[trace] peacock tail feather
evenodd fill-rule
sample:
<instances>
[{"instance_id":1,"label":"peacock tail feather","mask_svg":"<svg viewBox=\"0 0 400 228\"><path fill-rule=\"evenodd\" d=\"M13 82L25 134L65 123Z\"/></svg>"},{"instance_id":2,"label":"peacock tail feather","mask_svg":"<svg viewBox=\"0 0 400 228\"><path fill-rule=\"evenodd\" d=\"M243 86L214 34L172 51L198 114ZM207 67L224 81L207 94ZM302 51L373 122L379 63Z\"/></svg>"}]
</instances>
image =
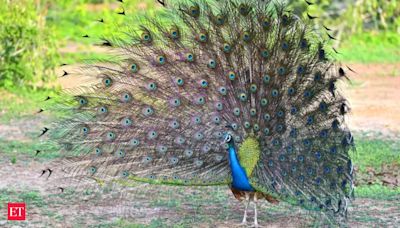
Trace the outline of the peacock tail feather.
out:
<instances>
[{"instance_id":1,"label":"peacock tail feather","mask_svg":"<svg viewBox=\"0 0 400 228\"><path fill-rule=\"evenodd\" d=\"M314 210L344 215L353 189L352 164L348 153L355 143L345 123L345 115L348 110L347 102L336 89L336 82L345 76L341 67L333 62L328 43L315 29L315 22L287 11L286 5L274 1L246 0L165 1L166 11L161 18L146 18L138 29L129 28L123 32L123 38L115 36L104 40L103 45L114 51L115 56L111 61L87 66L83 71L86 76L94 79L95 83L67 92L73 95L73 100L65 97L63 103L56 108L65 114L50 130L51 138L61 144L66 157L58 167L67 178L90 178L101 182L117 180L125 184L136 181L158 184L183 185L227 185L232 181L224 135L228 132L233 136L241 164L249 177L251 185L258 191L269 194L281 200Z\"/></svg>"}]
</instances>

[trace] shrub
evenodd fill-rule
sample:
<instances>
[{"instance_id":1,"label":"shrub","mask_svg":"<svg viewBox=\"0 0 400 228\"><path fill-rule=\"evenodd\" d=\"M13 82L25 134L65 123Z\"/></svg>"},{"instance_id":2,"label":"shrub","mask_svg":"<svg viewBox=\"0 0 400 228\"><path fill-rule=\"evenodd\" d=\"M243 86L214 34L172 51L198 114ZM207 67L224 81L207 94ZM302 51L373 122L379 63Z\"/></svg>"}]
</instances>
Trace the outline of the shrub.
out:
<instances>
[{"instance_id":1,"label":"shrub","mask_svg":"<svg viewBox=\"0 0 400 228\"><path fill-rule=\"evenodd\" d=\"M52 33L52 29L45 26L45 16L47 12L44 1L34 0L0 0L0 71L0 87L4 87L9 88L17 86L30 86L34 87L44 82L48 82L54 79L54 68L57 62L58 55L56 51L56 45Z\"/></svg>"}]
</instances>

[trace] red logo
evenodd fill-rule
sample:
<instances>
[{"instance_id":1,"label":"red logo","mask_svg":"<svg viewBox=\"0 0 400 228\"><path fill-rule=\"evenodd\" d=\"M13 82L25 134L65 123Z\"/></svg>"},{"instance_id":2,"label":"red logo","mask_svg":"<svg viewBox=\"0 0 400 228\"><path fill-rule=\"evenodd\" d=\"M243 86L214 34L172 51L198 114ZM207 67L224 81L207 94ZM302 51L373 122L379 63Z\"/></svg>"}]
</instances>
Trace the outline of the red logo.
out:
<instances>
[{"instance_id":1,"label":"red logo","mask_svg":"<svg viewBox=\"0 0 400 228\"><path fill-rule=\"evenodd\" d=\"M7 214L8 220L15 220L19 221L27 219L26 218L26 204L24 203L8 203L8 216Z\"/></svg>"}]
</instances>

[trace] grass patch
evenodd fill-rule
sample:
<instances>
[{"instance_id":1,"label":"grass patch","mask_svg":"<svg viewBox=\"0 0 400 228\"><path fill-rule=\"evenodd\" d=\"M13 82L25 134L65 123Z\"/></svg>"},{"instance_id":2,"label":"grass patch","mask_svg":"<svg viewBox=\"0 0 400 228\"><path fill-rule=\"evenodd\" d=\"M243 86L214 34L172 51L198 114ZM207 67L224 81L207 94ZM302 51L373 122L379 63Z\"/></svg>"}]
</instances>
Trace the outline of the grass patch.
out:
<instances>
[{"instance_id":1,"label":"grass patch","mask_svg":"<svg viewBox=\"0 0 400 228\"><path fill-rule=\"evenodd\" d=\"M44 200L43 198L38 191L34 190L23 191L19 191L11 189L0 189L0 202L24 202L28 205L30 206L41 207L44 205ZM2 203L0 205L0 209L4 209L5 205L6 204Z\"/></svg>"},{"instance_id":2,"label":"grass patch","mask_svg":"<svg viewBox=\"0 0 400 228\"><path fill-rule=\"evenodd\" d=\"M395 188L391 188L379 185L371 185L369 186L360 186L355 188L355 196L361 198L367 198L385 200L396 199L400 199L400 187Z\"/></svg>"},{"instance_id":3,"label":"grass patch","mask_svg":"<svg viewBox=\"0 0 400 228\"><path fill-rule=\"evenodd\" d=\"M400 164L400 142L396 141L375 139L361 139L356 140L356 152L352 154L352 159L354 164L358 167L361 172L365 172L368 167L374 168L376 170L380 170L383 164Z\"/></svg>"},{"instance_id":4,"label":"grass patch","mask_svg":"<svg viewBox=\"0 0 400 228\"><path fill-rule=\"evenodd\" d=\"M47 96L55 96L56 93L55 90L47 89L35 89L29 88L23 87L25 88L12 88L8 90L0 89L0 123L4 123L8 122L13 119L31 116L35 113L40 110Z\"/></svg>"},{"instance_id":5,"label":"grass patch","mask_svg":"<svg viewBox=\"0 0 400 228\"><path fill-rule=\"evenodd\" d=\"M75 53L66 53L62 54L62 59L63 63L67 64L71 64L84 63L88 61L91 63L101 62L103 60L110 60L111 56L112 58L114 56L106 53L94 52L77 52Z\"/></svg>"},{"instance_id":6,"label":"grass patch","mask_svg":"<svg viewBox=\"0 0 400 228\"><path fill-rule=\"evenodd\" d=\"M12 141L8 141L0 139L0 153L11 156L10 161L14 164L18 162L18 157L22 155L34 158L37 150L41 151L36 157L40 159L53 159L59 157L58 149L56 145L52 143L48 142L30 142Z\"/></svg>"},{"instance_id":7,"label":"grass patch","mask_svg":"<svg viewBox=\"0 0 400 228\"><path fill-rule=\"evenodd\" d=\"M64 0L52 5L49 10L46 21L49 25L55 28L55 36L65 44L66 41L73 41L86 44L91 43L91 39L83 39L82 36L87 35L98 38L104 36L110 37L116 33L119 29L118 27L129 17L143 17L147 13L153 14L157 9L162 8L154 0L133 0L124 2L125 17L117 14L123 10L120 5L114 1L109 0L102 4L91 4L81 1L77 4L71 0ZM100 23L98 19L103 19L105 23Z\"/></svg>"},{"instance_id":8,"label":"grass patch","mask_svg":"<svg viewBox=\"0 0 400 228\"><path fill-rule=\"evenodd\" d=\"M351 35L350 37L341 44L341 49L338 51L342 54L337 56L341 61L353 63L393 63L400 62L400 38L399 34L392 32L383 32L379 33L367 33Z\"/></svg>"}]
</instances>

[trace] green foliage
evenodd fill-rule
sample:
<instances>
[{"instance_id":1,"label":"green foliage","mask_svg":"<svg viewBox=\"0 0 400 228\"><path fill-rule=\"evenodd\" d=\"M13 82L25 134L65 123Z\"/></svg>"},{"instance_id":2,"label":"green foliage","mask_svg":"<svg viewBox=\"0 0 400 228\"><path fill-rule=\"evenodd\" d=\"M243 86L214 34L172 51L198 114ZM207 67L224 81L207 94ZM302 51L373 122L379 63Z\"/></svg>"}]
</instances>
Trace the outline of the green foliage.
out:
<instances>
[{"instance_id":1,"label":"green foliage","mask_svg":"<svg viewBox=\"0 0 400 228\"><path fill-rule=\"evenodd\" d=\"M365 198L380 199L384 199L399 198L400 196L400 187L394 188L394 189L387 187L379 185L371 185L369 186L360 186L355 188L355 193L356 197Z\"/></svg>"},{"instance_id":2,"label":"green foliage","mask_svg":"<svg viewBox=\"0 0 400 228\"><path fill-rule=\"evenodd\" d=\"M347 62L357 62L368 63L372 62L377 63L393 63L400 62L400 37L397 33L391 32L382 32L380 33L372 32L367 33L355 34L346 39L341 45L340 51L341 55L336 56L341 60Z\"/></svg>"},{"instance_id":3,"label":"green foliage","mask_svg":"<svg viewBox=\"0 0 400 228\"><path fill-rule=\"evenodd\" d=\"M56 37L64 42L63 45L67 45L66 41L77 41L81 43L92 44L101 37L111 37L119 30L119 26L131 16L138 17L143 16L145 11L148 13L155 10L156 1L149 0L141 1L137 0L127 1L124 2L124 8L123 8L113 0L104 0L102 5L94 4L89 4L89 0L62 0L54 3L50 6L47 18L47 22L56 28L55 33ZM121 11L124 9L127 16L122 16L116 13ZM85 39L81 37L86 34L95 39ZM103 19L105 23L98 22L99 19Z\"/></svg>"},{"instance_id":4,"label":"green foliage","mask_svg":"<svg viewBox=\"0 0 400 228\"><path fill-rule=\"evenodd\" d=\"M303 1L289 0L292 9L297 13L306 17L307 11L311 15L319 17L318 24L322 23L326 26L332 29L329 33L338 39L334 44L335 47L340 46L339 52L343 55L337 55L337 59L348 62L357 62L368 63L372 62L385 63L392 63L400 61L400 46L399 42L400 32L400 2L397 0L390 0L386 1L380 0L353 0L349 1L339 0L319 0L311 1L316 4L307 7L307 4Z\"/></svg>"},{"instance_id":5,"label":"green foliage","mask_svg":"<svg viewBox=\"0 0 400 228\"><path fill-rule=\"evenodd\" d=\"M25 191L19 191L12 189L0 189L0 202L24 202L28 205L33 206L40 207L44 206L44 200L41 194L37 190ZM3 208L7 205L3 203L1 204L0 205L0 209L5 209Z\"/></svg>"},{"instance_id":6,"label":"green foliage","mask_svg":"<svg viewBox=\"0 0 400 228\"><path fill-rule=\"evenodd\" d=\"M375 168L373 169L378 170L385 164L400 164L400 142L396 141L385 140L371 139L360 139L356 141L356 151L352 157L353 163L359 168L360 172L365 172L367 167Z\"/></svg>"},{"instance_id":7,"label":"green foliage","mask_svg":"<svg viewBox=\"0 0 400 228\"><path fill-rule=\"evenodd\" d=\"M11 163L14 164L16 164L17 160L17 157L16 159L15 154L11 159Z\"/></svg>"},{"instance_id":8,"label":"green foliage","mask_svg":"<svg viewBox=\"0 0 400 228\"><path fill-rule=\"evenodd\" d=\"M57 61L57 54L54 40L52 34L52 29L45 26L45 13L46 9L42 6L40 1L28 0L13 1L9 0L0 0L0 86L8 88L15 86L35 86L42 82L48 82L52 80L53 70Z\"/></svg>"},{"instance_id":9,"label":"green foliage","mask_svg":"<svg viewBox=\"0 0 400 228\"><path fill-rule=\"evenodd\" d=\"M32 116L35 113L43 106L44 100L48 96L54 96L57 92L54 90L38 88L34 89L26 87L22 87L20 88L9 88L6 90L0 88L0 122L8 122L12 119L14 119Z\"/></svg>"},{"instance_id":10,"label":"green foliage","mask_svg":"<svg viewBox=\"0 0 400 228\"><path fill-rule=\"evenodd\" d=\"M302 14L305 16L307 12L314 16L318 16L326 24L334 27L340 30L341 33L349 34L360 33L370 31L392 31L400 33L400 4L398 0L389 0L385 1L381 0L352 0L348 1L340 0L319 0L311 1L316 4L308 7L304 1L288 0L293 10L298 14Z\"/></svg>"},{"instance_id":11,"label":"green foliage","mask_svg":"<svg viewBox=\"0 0 400 228\"><path fill-rule=\"evenodd\" d=\"M343 16L348 23L345 24L350 33L359 33L372 30L393 31L400 33L400 4L398 0L356 0L355 4L351 4L349 8Z\"/></svg>"}]
</instances>

